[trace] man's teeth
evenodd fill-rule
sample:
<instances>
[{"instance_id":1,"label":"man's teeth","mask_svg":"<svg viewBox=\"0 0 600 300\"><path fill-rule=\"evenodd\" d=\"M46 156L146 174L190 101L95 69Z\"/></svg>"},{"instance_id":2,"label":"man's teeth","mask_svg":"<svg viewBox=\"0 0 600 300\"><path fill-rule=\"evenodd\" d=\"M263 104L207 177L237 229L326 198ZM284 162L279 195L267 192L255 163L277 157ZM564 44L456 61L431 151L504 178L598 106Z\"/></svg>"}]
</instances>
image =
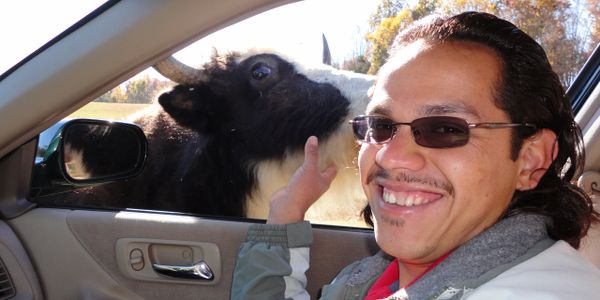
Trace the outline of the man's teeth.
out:
<instances>
[{"instance_id":1,"label":"man's teeth","mask_svg":"<svg viewBox=\"0 0 600 300\"><path fill-rule=\"evenodd\" d=\"M395 204L400 206L404 206L408 207L415 206L428 203L430 201L427 199L423 199L417 195L402 193L397 193L393 194L385 190L383 194L383 199L386 203Z\"/></svg>"}]
</instances>

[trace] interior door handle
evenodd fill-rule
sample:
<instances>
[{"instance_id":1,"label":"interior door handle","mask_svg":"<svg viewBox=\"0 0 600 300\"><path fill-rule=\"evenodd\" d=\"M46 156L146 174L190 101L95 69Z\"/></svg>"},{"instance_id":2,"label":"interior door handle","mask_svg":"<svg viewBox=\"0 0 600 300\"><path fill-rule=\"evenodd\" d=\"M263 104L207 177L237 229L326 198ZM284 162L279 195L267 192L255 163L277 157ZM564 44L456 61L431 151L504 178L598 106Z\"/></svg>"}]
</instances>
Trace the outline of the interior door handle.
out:
<instances>
[{"instance_id":1,"label":"interior door handle","mask_svg":"<svg viewBox=\"0 0 600 300\"><path fill-rule=\"evenodd\" d=\"M214 275L211 269L205 261L201 260L193 265L187 266L180 266L157 264L152 264L153 269L158 273L164 275L177 278L192 279L196 279L200 280L211 281L214 279Z\"/></svg>"}]
</instances>

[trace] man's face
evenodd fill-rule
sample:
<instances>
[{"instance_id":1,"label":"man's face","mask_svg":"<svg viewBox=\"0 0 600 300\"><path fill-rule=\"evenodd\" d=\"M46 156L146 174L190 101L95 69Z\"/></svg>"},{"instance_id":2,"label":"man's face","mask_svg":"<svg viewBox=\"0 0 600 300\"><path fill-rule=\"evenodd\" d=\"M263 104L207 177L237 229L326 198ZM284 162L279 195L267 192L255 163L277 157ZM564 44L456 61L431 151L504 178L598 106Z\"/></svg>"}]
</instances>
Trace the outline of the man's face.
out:
<instances>
[{"instance_id":1,"label":"man's face","mask_svg":"<svg viewBox=\"0 0 600 300\"><path fill-rule=\"evenodd\" d=\"M374 217L376 240L383 250L406 263L428 263L459 246L493 224L503 212L512 198L519 172L520 160L514 161L510 160L511 129L470 129L470 141L462 147L437 149L423 147L415 143L409 126L400 126L397 133L389 143L381 145L362 144L359 156L361 181ZM397 122L410 122L418 118L429 116L451 116L463 118L470 123L487 122L510 122L508 115L494 105L493 94L498 81L499 65L497 57L491 50L473 43L459 42L430 46L417 42L406 47L382 69L367 114L387 117Z\"/></svg>"}]
</instances>

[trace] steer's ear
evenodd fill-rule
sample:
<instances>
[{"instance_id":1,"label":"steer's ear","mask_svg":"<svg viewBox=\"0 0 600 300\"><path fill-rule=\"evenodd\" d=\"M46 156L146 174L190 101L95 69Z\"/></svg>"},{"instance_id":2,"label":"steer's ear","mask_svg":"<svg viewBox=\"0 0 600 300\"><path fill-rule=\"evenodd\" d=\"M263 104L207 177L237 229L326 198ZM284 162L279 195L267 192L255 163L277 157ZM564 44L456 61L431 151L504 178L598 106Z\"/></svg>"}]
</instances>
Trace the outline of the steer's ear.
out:
<instances>
[{"instance_id":1,"label":"steer's ear","mask_svg":"<svg viewBox=\"0 0 600 300\"><path fill-rule=\"evenodd\" d=\"M202 132L209 132L215 130L220 122L219 118L223 118L225 114L219 107L217 98L211 90L204 86L200 85L179 85L172 90L161 95L158 100L163 109L178 123L183 126Z\"/></svg>"}]
</instances>

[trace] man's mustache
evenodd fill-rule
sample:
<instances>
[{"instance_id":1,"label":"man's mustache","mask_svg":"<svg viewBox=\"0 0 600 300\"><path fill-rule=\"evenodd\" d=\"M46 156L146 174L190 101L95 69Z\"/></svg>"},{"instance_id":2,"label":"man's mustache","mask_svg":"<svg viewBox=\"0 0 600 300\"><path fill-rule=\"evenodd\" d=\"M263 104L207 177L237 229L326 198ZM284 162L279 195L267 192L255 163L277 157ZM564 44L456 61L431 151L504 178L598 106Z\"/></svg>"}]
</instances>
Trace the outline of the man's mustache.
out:
<instances>
[{"instance_id":1,"label":"man's mustache","mask_svg":"<svg viewBox=\"0 0 600 300\"><path fill-rule=\"evenodd\" d=\"M382 168L378 166L374 166L375 169L368 174L366 183L368 184L377 178L407 183L416 183L422 185L428 186L446 191L450 195L454 195L454 190L452 186L449 182L430 177L411 174L404 172L397 173L393 176L388 172Z\"/></svg>"}]
</instances>

